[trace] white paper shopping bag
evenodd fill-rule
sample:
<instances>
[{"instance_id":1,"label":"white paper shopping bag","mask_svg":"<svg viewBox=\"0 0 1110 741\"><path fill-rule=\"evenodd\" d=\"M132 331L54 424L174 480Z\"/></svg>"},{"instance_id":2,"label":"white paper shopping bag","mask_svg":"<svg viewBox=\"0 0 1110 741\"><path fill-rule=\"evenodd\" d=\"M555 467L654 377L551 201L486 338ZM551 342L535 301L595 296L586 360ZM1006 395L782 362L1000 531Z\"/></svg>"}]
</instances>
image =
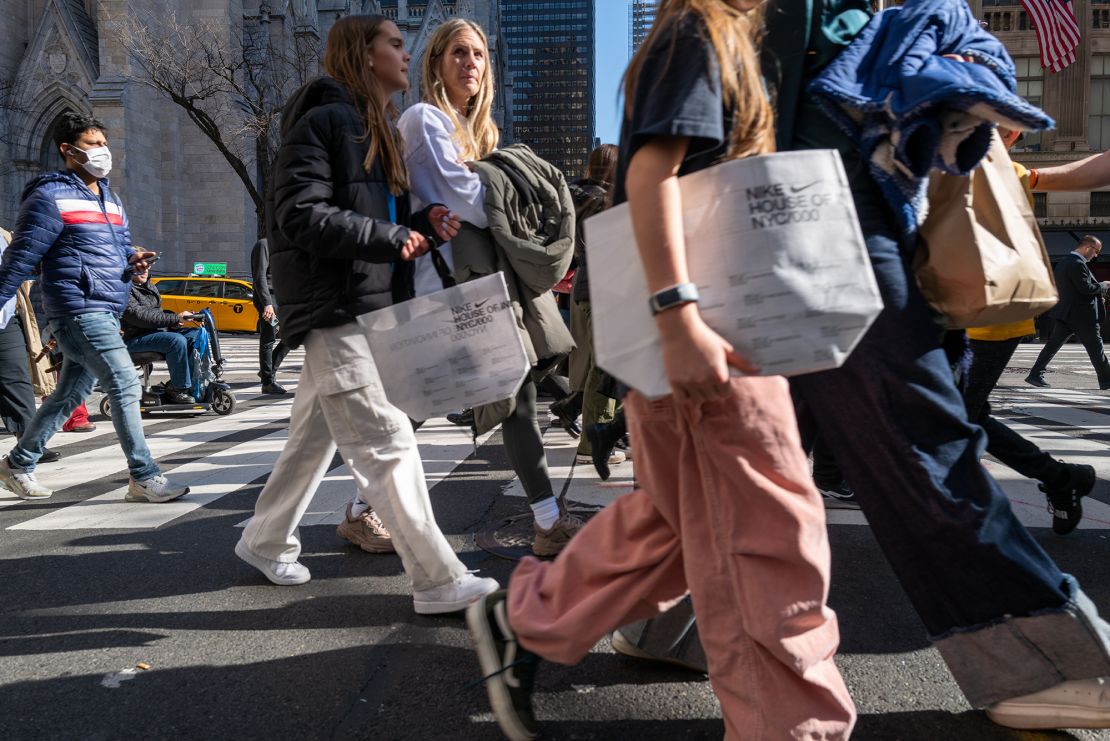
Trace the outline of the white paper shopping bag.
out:
<instances>
[{"instance_id":1,"label":"white paper shopping bag","mask_svg":"<svg viewBox=\"0 0 1110 741\"><path fill-rule=\"evenodd\" d=\"M456 410L474 407L515 396L528 370L528 361L502 273L493 274L361 316L359 320L368 338L387 398L413 419L420 421Z\"/></svg>"},{"instance_id":2,"label":"white paper shopping bag","mask_svg":"<svg viewBox=\"0 0 1110 741\"><path fill-rule=\"evenodd\" d=\"M758 364L763 375L795 375L839 367L883 308L839 153L830 149L773 154L731 161L680 178L688 270L701 295L700 312L707 324L733 344L738 352ZM633 234L628 205L622 204L585 221L595 348L598 366L653 399L671 393L663 368L658 332L648 305L649 290Z\"/></svg>"}]
</instances>

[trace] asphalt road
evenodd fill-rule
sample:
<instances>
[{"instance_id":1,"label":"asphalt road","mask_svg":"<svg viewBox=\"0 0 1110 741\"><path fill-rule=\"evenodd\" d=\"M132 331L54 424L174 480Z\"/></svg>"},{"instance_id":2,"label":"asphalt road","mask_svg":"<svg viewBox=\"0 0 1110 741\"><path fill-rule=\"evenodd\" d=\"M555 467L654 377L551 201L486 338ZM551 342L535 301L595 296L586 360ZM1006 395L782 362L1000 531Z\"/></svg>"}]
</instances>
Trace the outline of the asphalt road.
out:
<instances>
[{"instance_id":1,"label":"asphalt road","mask_svg":"<svg viewBox=\"0 0 1110 741\"><path fill-rule=\"evenodd\" d=\"M259 397L250 336L224 338L240 405L231 417L149 418L146 430L162 466L195 486L194 493L177 505L122 505L127 470L107 422L92 436L60 434L53 443L64 459L39 469L41 481L60 487L51 501L30 503L0 496L0 739L25 739L499 739L461 616L423 617L413 614L408 586L397 557L366 555L337 538L334 527L353 485L341 466L331 472L303 523L304 559L314 579L302 587L276 588L232 555L233 546L280 448L292 398ZM838 661L861 711L855 739L955 739L1110 738L1097 732L1017 733L1001 729L968 707L889 569L861 515L842 510L829 512L833 559L832 605L840 616L842 639ZM1063 457L1095 464L1102 477L1082 528L1064 539L1053 535L1037 490L992 462L1021 517L1052 556L1080 581L1094 602L1110 615L1110 483L1110 418L1080 348L1063 352L1047 392L1024 387L1017 372L1008 374L994 400L997 411ZM543 666L535 699L545 739L720 739L719 708L704 676L616 656L604 639L578 667ZM435 421L419 432L437 519L466 564L506 583L514 563L476 548L473 534L526 509L495 433L475 450L465 432ZM574 444L558 429L547 432L554 477L573 500L599 504L628 489L632 465L618 466L615 486L602 486L587 471L569 466ZM293 354L285 370L291 387L301 356ZM1028 367L1033 349L1023 346L1013 364Z\"/></svg>"}]
</instances>

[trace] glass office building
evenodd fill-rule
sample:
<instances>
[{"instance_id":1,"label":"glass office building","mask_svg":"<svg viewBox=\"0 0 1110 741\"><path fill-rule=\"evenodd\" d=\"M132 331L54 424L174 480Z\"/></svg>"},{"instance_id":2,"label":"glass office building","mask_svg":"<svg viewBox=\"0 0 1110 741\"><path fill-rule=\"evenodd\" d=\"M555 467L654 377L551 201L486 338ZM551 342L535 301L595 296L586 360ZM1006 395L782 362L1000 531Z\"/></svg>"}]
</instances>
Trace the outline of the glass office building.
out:
<instances>
[{"instance_id":1,"label":"glass office building","mask_svg":"<svg viewBox=\"0 0 1110 741\"><path fill-rule=\"evenodd\" d=\"M594 0L503 0L500 4L501 45L511 88L512 139L533 148L537 154L559 167L570 180L581 176L594 141Z\"/></svg>"},{"instance_id":2,"label":"glass office building","mask_svg":"<svg viewBox=\"0 0 1110 741\"><path fill-rule=\"evenodd\" d=\"M632 0L629 15L629 55L633 55L646 37L654 21L659 0Z\"/></svg>"}]
</instances>

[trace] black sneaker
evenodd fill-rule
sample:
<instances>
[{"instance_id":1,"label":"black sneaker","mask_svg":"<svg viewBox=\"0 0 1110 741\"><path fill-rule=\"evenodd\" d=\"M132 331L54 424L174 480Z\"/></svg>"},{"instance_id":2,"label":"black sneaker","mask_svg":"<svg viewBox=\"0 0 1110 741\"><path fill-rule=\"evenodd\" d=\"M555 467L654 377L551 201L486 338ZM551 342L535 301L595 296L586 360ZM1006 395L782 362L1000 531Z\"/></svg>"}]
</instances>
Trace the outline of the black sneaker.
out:
<instances>
[{"instance_id":1,"label":"black sneaker","mask_svg":"<svg viewBox=\"0 0 1110 741\"><path fill-rule=\"evenodd\" d=\"M815 482L818 489L823 496L826 508L833 509L860 509L857 496L854 491L846 481L842 480L834 485L824 485Z\"/></svg>"},{"instance_id":2,"label":"black sneaker","mask_svg":"<svg viewBox=\"0 0 1110 741\"><path fill-rule=\"evenodd\" d=\"M479 660L492 709L502 732L512 741L529 741L538 735L531 700L535 670L541 658L519 645L507 619L506 590L500 590L479 598L467 608L466 618Z\"/></svg>"},{"instance_id":3,"label":"black sneaker","mask_svg":"<svg viewBox=\"0 0 1110 741\"><path fill-rule=\"evenodd\" d=\"M50 463L59 460L61 457L60 453L53 450L48 449L44 447L42 455L39 459L38 463Z\"/></svg>"},{"instance_id":4,"label":"black sneaker","mask_svg":"<svg viewBox=\"0 0 1110 741\"><path fill-rule=\"evenodd\" d=\"M581 394L576 392L551 404L549 408L550 413L557 417L560 425L572 438L577 439L581 436L581 429L578 422L578 418L581 413Z\"/></svg>"},{"instance_id":5,"label":"black sneaker","mask_svg":"<svg viewBox=\"0 0 1110 741\"><path fill-rule=\"evenodd\" d=\"M1050 384L1045 380L1043 374L1035 374L1031 373L1023 380L1027 383L1034 386L1044 388L1051 388Z\"/></svg>"},{"instance_id":6,"label":"black sneaker","mask_svg":"<svg viewBox=\"0 0 1110 741\"><path fill-rule=\"evenodd\" d=\"M626 432L615 444L614 448L624 453L627 460L632 460L632 450L629 436Z\"/></svg>"},{"instance_id":7,"label":"black sneaker","mask_svg":"<svg viewBox=\"0 0 1110 741\"><path fill-rule=\"evenodd\" d=\"M1067 481L1061 486L1050 488L1043 484L1039 485L1040 490L1045 493L1048 499L1048 510L1053 516L1053 531L1059 535L1067 535L1078 526L1083 514L1081 499L1092 491L1096 480L1095 470L1091 465L1066 464L1068 476Z\"/></svg>"},{"instance_id":8,"label":"black sneaker","mask_svg":"<svg viewBox=\"0 0 1110 741\"><path fill-rule=\"evenodd\" d=\"M475 421L473 409L466 409L458 412L451 412L446 415L447 421L454 425L468 428L473 426Z\"/></svg>"},{"instance_id":9,"label":"black sneaker","mask_svg":"<svg viewBox=\"0 0 1110 741\"><path fill-rule=\"evenodd\" d=\"M166 386L163 398L167 404L178 405L196 404L196 400L183 389L178 389L170 386Z\"/></svg>"}]
</instances>

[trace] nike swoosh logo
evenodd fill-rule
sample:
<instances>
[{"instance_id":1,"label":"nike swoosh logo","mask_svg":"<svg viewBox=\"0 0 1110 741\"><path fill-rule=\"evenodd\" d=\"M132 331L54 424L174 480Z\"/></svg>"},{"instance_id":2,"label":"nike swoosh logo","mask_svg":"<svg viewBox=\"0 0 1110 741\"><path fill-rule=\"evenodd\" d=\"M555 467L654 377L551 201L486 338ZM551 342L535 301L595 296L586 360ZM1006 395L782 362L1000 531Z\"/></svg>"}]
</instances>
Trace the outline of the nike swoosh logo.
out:
<instances>
[{"instance_id":1,"label":"nike swoosh logo","mask_svg":"<svg viewBox=\"0 0 1110 741\"><path fill-rule=\"evenodd\" d=\"M475 308L480 308L491 299L487 299L482 301L474 303Z\"/></svg>"},{"instance_id":2,"label":"nike swoosh logo","mask_svg":"<svg viewBox=\"0 0 1110 741\"><path fill-rule=\"evenodd\" d=\"M803 186L794 187L796 186L790 186L791 193L799 193L821 182L820 180L819 180Z\"/></svg>"}]
</instances>

